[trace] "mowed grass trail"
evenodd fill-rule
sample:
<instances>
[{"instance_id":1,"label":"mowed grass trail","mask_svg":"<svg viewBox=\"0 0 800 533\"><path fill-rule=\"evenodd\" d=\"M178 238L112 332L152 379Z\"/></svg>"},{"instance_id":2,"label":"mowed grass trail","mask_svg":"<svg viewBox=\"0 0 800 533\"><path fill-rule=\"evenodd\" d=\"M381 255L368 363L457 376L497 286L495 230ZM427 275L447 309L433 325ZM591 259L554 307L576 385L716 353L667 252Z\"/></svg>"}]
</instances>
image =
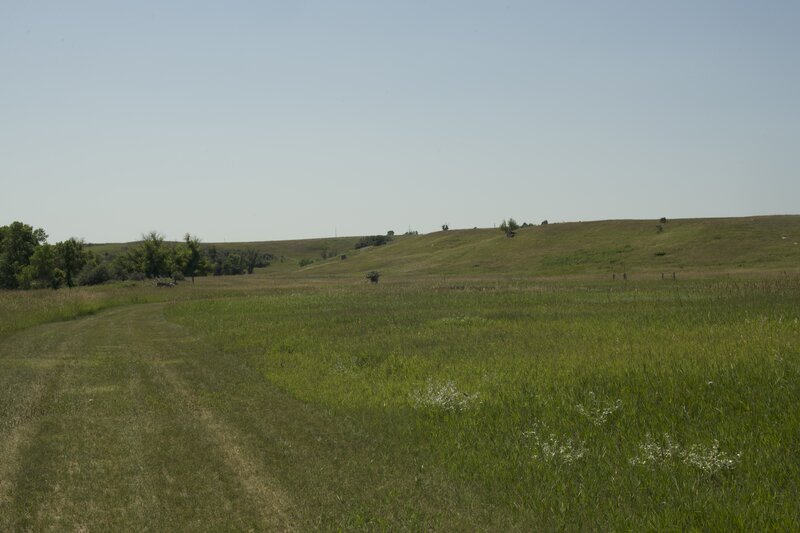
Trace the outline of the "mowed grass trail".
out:
<instances>
[{"instance_id":1,"label":"mowed grass trail","mask_svg":"<svg viewBox=\"0 0 800 533\"><path fill-rule=\"evenodd\" d=\"M84 319L38 327L17 335L0 345L0 451L0 528L4 530L101 530L238 529L285 528L291 525L291 503L266 470L267 466L239 444L237 432L199 403L183 374L190 358L203 357L204 347L159 319L160 307L142 306L116 310Z\"/></svg>"},{"instance_id":2,"label":"mowed grass trail","mask_svg":"<svg viewBox=\"0 0 800 533\"><path fill-rule=\"evenodd\" d=\"M274 388L245 358L231 357L189 333L188 329L165 322L162 303L116 308L87 318L38 326L16 334L0 343L0 530L67 530L74 531L165 530L221 531L226 530L298 530L386 526L435 525L444 517L438 515L449 503L464 501L466 496L440 484L430 495L415 489L414 470L385 456L357 421L333 419L327 412L311 408ZM466 523L464 515L454 523Z\"/></svg>"}]
</instances>

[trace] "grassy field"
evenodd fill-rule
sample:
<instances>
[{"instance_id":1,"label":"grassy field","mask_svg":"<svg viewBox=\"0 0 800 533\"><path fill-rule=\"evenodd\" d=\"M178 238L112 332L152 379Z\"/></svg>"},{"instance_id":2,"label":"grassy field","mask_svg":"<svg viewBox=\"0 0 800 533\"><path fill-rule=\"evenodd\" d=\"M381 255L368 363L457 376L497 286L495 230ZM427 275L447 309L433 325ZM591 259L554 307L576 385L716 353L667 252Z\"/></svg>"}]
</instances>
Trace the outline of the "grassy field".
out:
<instances>
[{"instance_id":1,"label":"grassy field","mask_svg":"<svg viewBox=\"0 0 800 533\"><path fill-rule=\"evenodd\" d=\"M264 270L253 276L206 278L171 289L117 285L89 289L0 294L0 530L572 530L798 530L800 519L800 286L791 237L759 248L703 251L674 282L646 269L647 253L628 282L611 281L599 265L524 274L521 265L545 259L521 245L562 224L522 230L514 240L476 230L469 244L453 244L473 233L453 231L415 238L301 269ZM489 255L484 246L521 246L501 266L459 268L456 251ZM363 267L381 266L385 277L376 286L363 279ZM784 226L746 230L756 234L787 233L787 219L769 219ZM725 221L716 233L732 235L737 224ZM636 232L637 222L620 231L620 243ZM452 259L456 275L437 268ZM687 222L682 231L708 234ZM425 246L451 243L425 255ZM632 260L641 245L629 240ZM597 247L612 240L601 231Z\"/></svg>"}]
</instances>

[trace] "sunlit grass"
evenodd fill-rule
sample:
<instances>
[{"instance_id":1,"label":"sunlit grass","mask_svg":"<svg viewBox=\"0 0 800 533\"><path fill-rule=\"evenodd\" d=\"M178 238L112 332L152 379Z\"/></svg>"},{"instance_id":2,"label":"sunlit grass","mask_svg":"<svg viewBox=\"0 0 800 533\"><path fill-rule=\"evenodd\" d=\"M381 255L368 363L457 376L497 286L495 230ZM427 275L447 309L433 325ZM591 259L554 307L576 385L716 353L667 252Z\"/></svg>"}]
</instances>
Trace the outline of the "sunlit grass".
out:
<instances>
[{"instance_id":1,"label":"sunlit grass","mask_svg":"<svg viewBox=\"0 0 800 533\"><path fill-rule=\"evenodd\" d=\"M447 470L455 482L478 492L485 505L517 524L574 529L602 525L609 528L674 527L726 528L738 524L778 528L796 520L800 468L792 452L800 426L800 284L794 279L762 281L613 284L458 284L450 287L435 283L368 286L179 304L169 309L169 318L205 336L231 357L247 359L267 379L297 398L347 419L356 419L392 453L415 456L419 462Z\"/></svg>"}]
</instances>

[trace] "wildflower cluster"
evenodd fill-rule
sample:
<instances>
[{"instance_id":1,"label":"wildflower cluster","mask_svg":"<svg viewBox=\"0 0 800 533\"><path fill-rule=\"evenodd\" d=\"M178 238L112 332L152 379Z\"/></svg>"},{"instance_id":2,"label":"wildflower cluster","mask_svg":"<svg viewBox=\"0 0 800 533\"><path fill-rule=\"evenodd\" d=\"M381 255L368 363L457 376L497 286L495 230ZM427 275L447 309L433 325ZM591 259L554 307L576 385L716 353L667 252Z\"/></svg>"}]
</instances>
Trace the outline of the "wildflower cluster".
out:
<instances>
[{"instance_id":1,"label":"wildflower cluster","mask_svg":"<svg viewBox=\"0 0 800 533\"><path fill-rule=\"evenodd\" d=\"M583 458L586 454L587 450L582 442L574 442L569 438L563 438L559 439L555 434L551 433L546 437L540 434L539 427L535 425L533 429L523 432L522 437L532 441L534 459L541 459L548 462L559 462L567 464L571 464Z\"/></svg>"},{"instance_id":2,"label":"wildflower cluster","mask_svg":"<svg viewBox=\"0 0 800 533\"><path fill-rule=\"evenodd\" d=\"M446 317L438 320L437 323L444 325L449 325L470 326L474 325L478 326L487 324L488 320L482 317L472 316L455 316L453 317Z\"/></svg>"},{"instance_id":3,"label":"wildflower cluster","mask_svg":"<svg viewBox=\"0 0 800 533\"><path fill-rule=\"evenodd\" d=\"M639 446L640 454L630 460L631 465L663 465L675 461L679 461L686 465L697 469L709 474L714 474L720 471L733 469L741 458L741 451L732 456L719 449L719 443L715 440L710 447L695 444L686 449L673 441L669 434L665 433L661 442L657 442L649 433L646 437L646 441Z\"/></svg>"},{"instance_id":4,"label":"wildflower cluster","mask_svg":"<svg viewBox=\"0 0 800 533\"><path fill-rule=\"evenodd\" d=\"M609 417L621 408L622 404L620 398L614 402L606 404L596 399L593 392L589 392L589 401L587 406L580 404L575 405L578 413L590 420L594 425L598 426L602 425L607 421Z\"/></svg>"},{"instance_id":5,"label":"wildflower cluster","mask_svg":"<svg viewBox=\"0 0 800 533\"><path fill-rule=\"evenodd\" d=\"M475 404L479 403L479 393L469 394L458 390L454 382L450 381L443 383L439 383L429 380L425 389L417 393L412 394L411 398L415 405L420 406L432 407L450 411L461 411L469 408Z\"/></svg>"}]
</instances>

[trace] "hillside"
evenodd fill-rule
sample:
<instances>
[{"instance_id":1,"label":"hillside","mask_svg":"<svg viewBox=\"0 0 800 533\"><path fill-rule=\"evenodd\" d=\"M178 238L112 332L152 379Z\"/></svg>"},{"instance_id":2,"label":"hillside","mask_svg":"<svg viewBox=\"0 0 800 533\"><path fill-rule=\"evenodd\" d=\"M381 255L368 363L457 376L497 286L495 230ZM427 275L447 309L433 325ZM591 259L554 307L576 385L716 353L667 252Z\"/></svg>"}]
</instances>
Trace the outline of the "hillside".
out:
<instances>
[{"instance_id":1,"label":"hillside","mask_svg":"<svg viewBox=\"0 0 800 533\"><path fill-rule=\"evenodd\" d=\"M385 246L348 252L347 261L336 258L318 262L299 270L306 275L343 275L377 269L385 274L440 275L478 275L496 273L524 276L549 276L622 273L658 275L662 272L744 272L755 270L798 270L800 263L800 215L707 219L675 219L661 225L658 220L618 220L553 224L523 228L511 239L496 229L453 230L406 238Z\"/></svg>"},{"instance_id":2,"label":"hillside","mask_svg":"<svg viewBox=\"0 0 800 533\"><path fill-rule=\"evenodd\" d=\"M618 220L560 223L520 228L514 238L507 238L500 230L492 228L441 231L425 235L398 236L388 245L354 250L359 236L277 241L203 243L221 249L241 249L252 246L277 258L261 275L272 275L340 277L362 276L365 271L377 270L384 274L433 276L440 275L476 276L498 274L528 277L603 275L621 274L659 276L662 271L669 276L673 272L739 272L800 269L800 223L800 214L735 218L675 219L662 224L657 220ZM119 253L138 243L92 244L89 248L100 255ZM314 260L313 264L300 268L298 262L303 259Z\"/></svg>"}]
</instances>

